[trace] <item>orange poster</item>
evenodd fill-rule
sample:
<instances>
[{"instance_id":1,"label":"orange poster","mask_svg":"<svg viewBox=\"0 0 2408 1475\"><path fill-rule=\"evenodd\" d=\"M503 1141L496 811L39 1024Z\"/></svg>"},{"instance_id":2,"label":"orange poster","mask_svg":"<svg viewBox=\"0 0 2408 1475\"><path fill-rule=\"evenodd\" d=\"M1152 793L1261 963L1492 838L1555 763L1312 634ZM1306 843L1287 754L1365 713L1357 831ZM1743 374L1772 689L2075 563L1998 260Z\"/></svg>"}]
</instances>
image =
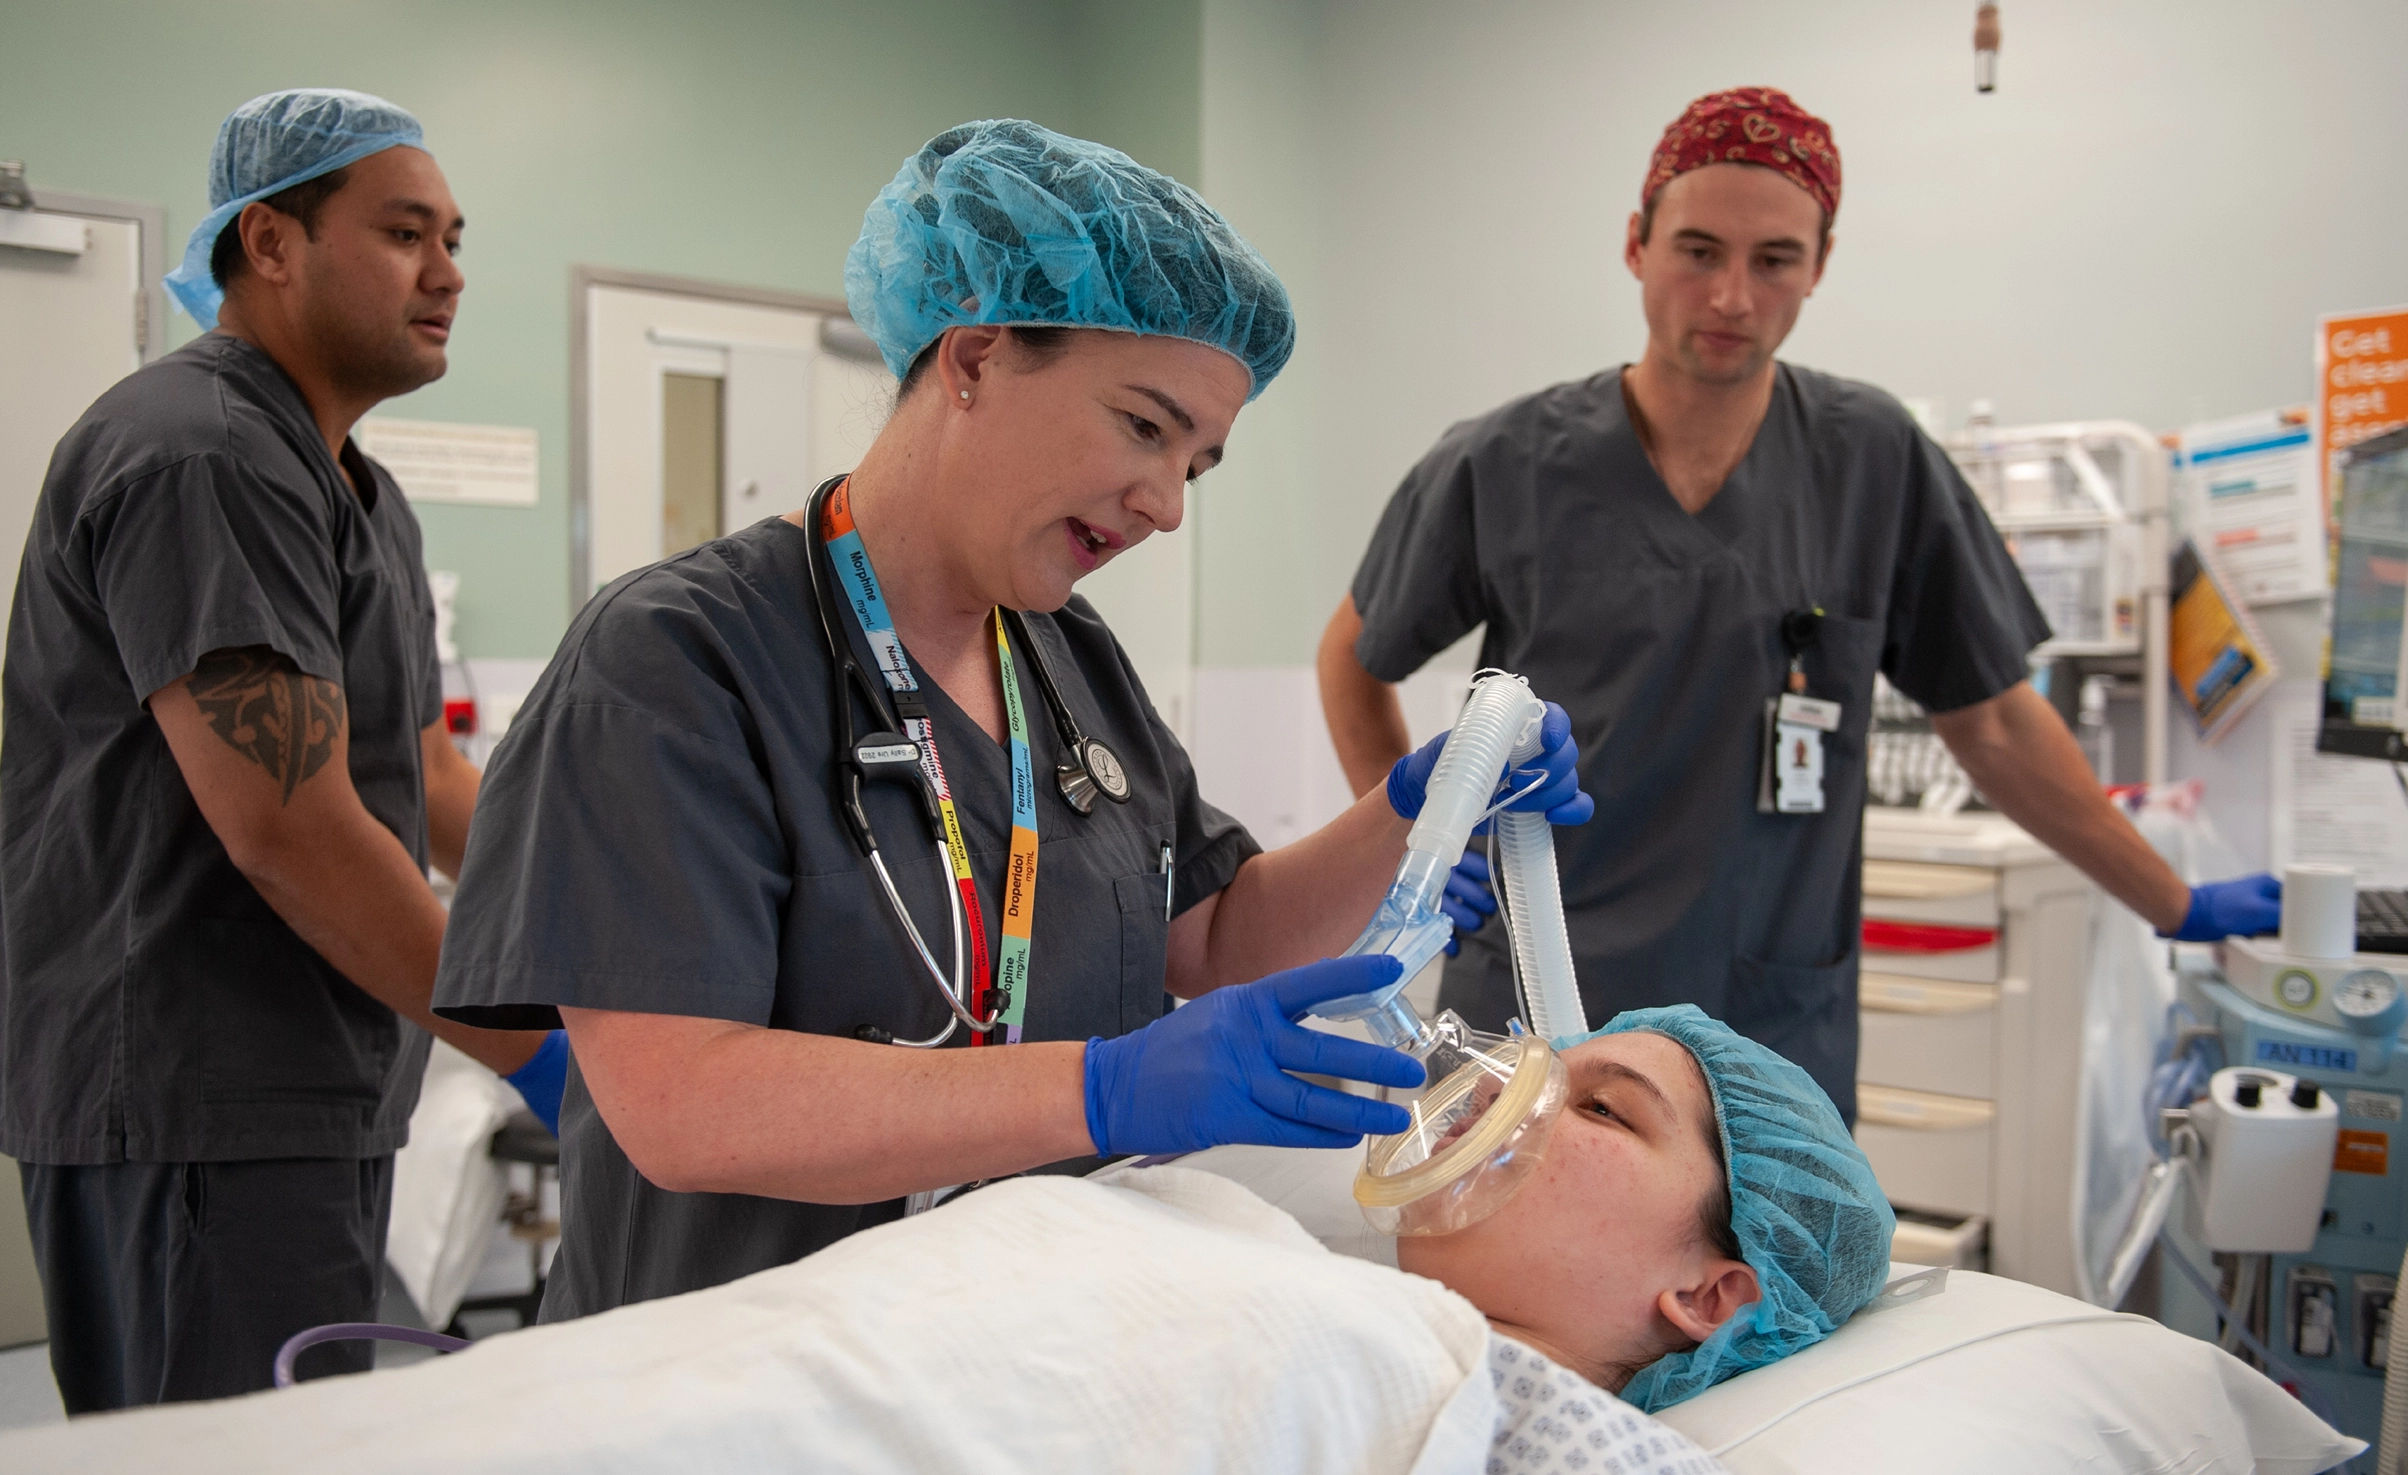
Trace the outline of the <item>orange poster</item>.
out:
<instances>
[{"instance_id":1,"label":"orange poster","mask_svg":"<svg viewBox=\"0 0 2408 1475\"><path fill-rule=\"evenodd\" d=\"M2323 498L2329 521L2339 477L2340 455L2353 445L2408 422L2408 307L2324 316L2319 320L2317 342L2317 427L2323 462Z\"/></svg>"}]
</instances>

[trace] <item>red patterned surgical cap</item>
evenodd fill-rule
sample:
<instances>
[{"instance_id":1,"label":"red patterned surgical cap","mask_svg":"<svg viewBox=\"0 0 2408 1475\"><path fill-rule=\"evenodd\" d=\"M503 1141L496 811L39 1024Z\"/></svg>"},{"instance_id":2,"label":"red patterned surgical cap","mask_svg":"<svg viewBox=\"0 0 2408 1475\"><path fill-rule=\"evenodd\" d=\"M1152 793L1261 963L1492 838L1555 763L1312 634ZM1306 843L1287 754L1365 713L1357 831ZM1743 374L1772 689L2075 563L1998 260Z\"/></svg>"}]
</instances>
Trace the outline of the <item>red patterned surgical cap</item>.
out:
<instances>
[{"instance_id":1,"label":"red patterned surgical cap","mask_svg":"<svg viewBox=\"0 0 2408 1475\"><path fill-rule=\"evenodd\" d=\"M1841 162L1828 124L1799 107L1786 93L1773 88L1745 87L1706 95L1695 100L1665 131L1655 151L1641 191L1642 208L1677 175L1711 164L1734 161L1774 169L1800 186L1821 205L1827 217L1836 217L1841 189Z\"/></svg>"}]
</instances>

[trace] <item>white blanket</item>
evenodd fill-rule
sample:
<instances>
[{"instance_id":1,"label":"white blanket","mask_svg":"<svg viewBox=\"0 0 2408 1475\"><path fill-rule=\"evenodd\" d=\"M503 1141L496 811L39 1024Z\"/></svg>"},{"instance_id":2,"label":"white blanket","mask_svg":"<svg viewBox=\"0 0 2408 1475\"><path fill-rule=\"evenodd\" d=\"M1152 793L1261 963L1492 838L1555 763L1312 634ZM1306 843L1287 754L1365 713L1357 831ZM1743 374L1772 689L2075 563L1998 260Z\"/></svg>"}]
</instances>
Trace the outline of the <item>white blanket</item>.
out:
<instances>
[{"instance_id":1,"label":"white blanket","mask_svg":"<svg viewBox=\"0 0 2408 1475\"><path fill-rule=\"evenodd\" d=\"M1209 1175L1162 1167L1104 1184L1047 1178L998 1184L931 1213L721 1288L501 1337L415 1367L232 1400L113 1415L0 1439L0 1468L17 1475L118 1470L369 1475L532 1475L552 1471L1196 1472L1475 1472L1485 1465L1496 1418L1484 1320L1470 1304L1437 1284L1327 1252L1292 1220L1236 1184Z\"/></svg>"}]
</instances>

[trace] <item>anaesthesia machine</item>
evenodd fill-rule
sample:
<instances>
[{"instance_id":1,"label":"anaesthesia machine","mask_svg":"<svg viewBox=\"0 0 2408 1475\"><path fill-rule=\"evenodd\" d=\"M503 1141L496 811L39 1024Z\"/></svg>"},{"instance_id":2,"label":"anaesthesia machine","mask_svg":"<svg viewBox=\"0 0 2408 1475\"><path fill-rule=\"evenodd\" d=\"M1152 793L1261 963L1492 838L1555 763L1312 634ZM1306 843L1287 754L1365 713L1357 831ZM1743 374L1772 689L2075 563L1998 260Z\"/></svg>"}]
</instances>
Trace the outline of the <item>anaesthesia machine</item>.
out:
<instances>
[{"instance_id":1,"label":"anaesthesia machine","mask_svg":"<svg viewBox=\"0 0 2408 1475\"><path fill-rule=\"evenodd\" d=\"M2110 1292L2119 1299L2177 1202L2186 1235L2211 1251L2237 1256L2226 1346L2255 1339L2269 1372L2345 1432L2380 1445L2378 1470L2393 1471L2408 1448L2408 1328L2395 1329L2394 1298L2408 1244L2408 1167L2392 1159L2408 1097L2408 1052L2400 1037L2408 1002L2397 956L2355 953L2355 877L2344 868L2298 865L2286 869L2281 936L2231 939L2217 947L2214 962L2185 958L2179 970L2177 1019L2188 1018L2158 1079L2168 1157L2156 1167L2110 1277Z\"/></svg>"},{"instance_id":2,"label":"anaesthesia machine","mask_svg":"<svg viewBox=\"0 0 2408 1475\"><path fill-rule=\"evenodd\" d=\"M1550 823L1543 814L1502 812L1514 769L1539 753L1544 705L1521 677L1489 670L1479 676L1438 760L1394 881L1369 925L1344 955L1388 954L1402 964L1397 982L1374 993L1333 1001L1313 1011L1332 1020L1360 1020L1377 1041L1415 1056L1428 1071L1424 1087L1386 1095L1407 1105L1413 1120L1406 1133L1371 1140L1354 1194L1374 1229L1398 1236L1451 1234L1494 1213L1521 1187L1542 1157L1569 1093L1567 1071L1549 1041L1587 1033L1563 913ZM1501 896L1525 1013L1506 1037L1471 1030L1452 1010L1425 1022L1402 990L1447 945L1453 925L1438 904L1449 874L1480 822L1493 818Z\"/></svg>"}]
</instances>

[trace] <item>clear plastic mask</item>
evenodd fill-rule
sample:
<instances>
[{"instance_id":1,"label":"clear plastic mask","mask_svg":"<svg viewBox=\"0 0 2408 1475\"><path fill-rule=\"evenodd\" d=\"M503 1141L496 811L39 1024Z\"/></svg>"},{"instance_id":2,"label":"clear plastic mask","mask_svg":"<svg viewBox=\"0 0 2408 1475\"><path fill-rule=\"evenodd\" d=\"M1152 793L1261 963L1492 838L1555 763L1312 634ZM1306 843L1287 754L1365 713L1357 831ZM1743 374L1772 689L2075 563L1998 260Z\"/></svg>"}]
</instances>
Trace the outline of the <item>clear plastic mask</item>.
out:
<instances>
[{"instance_id":1,"label":"clear plastic mask","mask_svg":"<svg viewBox=\"0 0 2408 1475\"><path fill-rule=\"evenodd\" d=\"M1407 1106L1413 1121L1405 1133L1371 1139L1353 1189L1370 1226L1393 1237L1453 1234L1495 1213L1520 1189L1540 1162L1568 1095L1568 1074L1562 1061L1544 1040L1519 1032L1504 1037L1472 1030L1449 1010L1420 1030L1408 1048L1427 1068L1427 1084L1412 1091L1383 1091L1385 1098Z\"/></svg>"}]
</instances>

